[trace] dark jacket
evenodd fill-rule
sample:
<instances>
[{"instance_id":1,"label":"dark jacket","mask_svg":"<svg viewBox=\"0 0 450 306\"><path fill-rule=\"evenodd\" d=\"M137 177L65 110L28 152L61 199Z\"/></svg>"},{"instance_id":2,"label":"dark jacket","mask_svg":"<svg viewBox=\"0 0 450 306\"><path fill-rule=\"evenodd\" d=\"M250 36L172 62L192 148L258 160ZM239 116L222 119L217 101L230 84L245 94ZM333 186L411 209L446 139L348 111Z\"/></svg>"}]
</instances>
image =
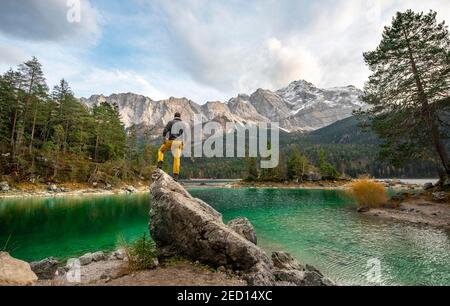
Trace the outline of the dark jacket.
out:
<instances>
[{"instance_id":1,"label":"dark jacket","mask_svg":"<svg viewBox=\"0 0 450 306\"><path fill-rule=\"evenodd\" d=\"M182 120L179 118L175 118L175 119L169 122L165 128L163 132L163 137L166 138L168 137L169 140L175 140L179 138L183 135L183 127L181 124L180 127L182 128L177 131L176 130L172 130L175 124L178 123L182 123Z\"/></svg>"}]
</instances>

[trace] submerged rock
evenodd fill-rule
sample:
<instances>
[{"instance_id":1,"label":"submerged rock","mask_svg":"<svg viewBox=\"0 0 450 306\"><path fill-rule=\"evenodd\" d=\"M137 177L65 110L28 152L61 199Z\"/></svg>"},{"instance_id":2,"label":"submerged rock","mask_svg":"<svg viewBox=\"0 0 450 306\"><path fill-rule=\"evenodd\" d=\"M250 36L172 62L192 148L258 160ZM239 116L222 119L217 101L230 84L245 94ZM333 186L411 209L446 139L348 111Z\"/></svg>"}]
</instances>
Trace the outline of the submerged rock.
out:
<instances>
[{"instance_id":1,"label":"submerged rock","mask_svg":"<svg viewBox=\"0 0 450 306\"><path fill-rule=\"evenodd\" d=\"M249 241L257 245L257 238L256 233L253 226L249 220L246 218L240 217L230 221L228 224L228 228L229 227L237 233Z\"/></svg>"},{"instance_id":2,"label":"submerged rock","mask_svg":"<svg viewBox=\"0 0 450 306\"><path fill-rule=\"evenodd\" d=\"M36 284L38 278L31 268L29 264L23 261L11 257L8 253L4 252L0 252L0 286L28 286Z\"/></svg>"},{"instance_id":3,"label":"submerged rock","mask_svg":"<svg viewBox=\"0 0 450 306\"><path fill-rule=\"evenodd\" d=\"M31 268L33 272L37 275L39 279L48 280L49 280L53 279L58 268L58 262L56 259L52 258L48 258L43 260L30 263Z\"/></svg>"},{"instance_id":4,"label":"submerged rock","mask_svg":"<svg viewBox=\"0 0 450 306\"><path fill-rule=\"evenodd\" d=\"M284 269L274 266L274 262L264 251L223 223L221 214L204 202L191 196L182 186L161 170L156 170L153 175L153 183L150 188L152 199L150 215L150 233L157 246L160 258L183 257L209 265L216 268L221 267L240 273L250 286L271 286L283 284L299 285L318 284L313 276L307 274L316 272L304 271L298 263L290 256L283 256L289 259L289 265L285 264ZM277 262L284 262L287 260L278 260Z\"/></svg>"}]
</instances>

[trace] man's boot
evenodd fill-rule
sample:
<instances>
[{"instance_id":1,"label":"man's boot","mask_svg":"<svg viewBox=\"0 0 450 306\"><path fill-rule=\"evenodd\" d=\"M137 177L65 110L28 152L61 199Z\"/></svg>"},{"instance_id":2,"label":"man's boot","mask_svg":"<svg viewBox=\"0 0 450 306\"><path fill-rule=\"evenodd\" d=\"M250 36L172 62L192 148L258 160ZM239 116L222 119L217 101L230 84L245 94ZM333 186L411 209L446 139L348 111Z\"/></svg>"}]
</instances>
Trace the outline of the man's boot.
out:
<instances>
[{"instance_id":1,"label":"man's boot","mask_svg":"<svg viewBox=\"0 0 450 306\"><path fill-rule=\"evenodd\" d=\"M163 167L163 162L161 161L159 161L157 165L158 170L159 169L162 169Z\"/></svg>"},{"instance_id":2,"label":"man's boot","mask_svg":"<svg viewBox=\"0 0 450 306\"><path fill-rule=\"evenodd\" d=\"M179 180L179 174L174 174L173 177L173 178L177 183Z\"/></svg>"}]
</instances>

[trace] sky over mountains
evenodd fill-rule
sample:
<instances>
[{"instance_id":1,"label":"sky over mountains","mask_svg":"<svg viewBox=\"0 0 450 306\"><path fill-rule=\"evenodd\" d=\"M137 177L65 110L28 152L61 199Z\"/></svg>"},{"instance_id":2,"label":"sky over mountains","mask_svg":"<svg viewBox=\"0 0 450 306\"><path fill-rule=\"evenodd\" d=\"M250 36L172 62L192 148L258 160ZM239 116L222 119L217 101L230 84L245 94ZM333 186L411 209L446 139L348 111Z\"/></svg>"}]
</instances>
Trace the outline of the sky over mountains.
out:
<instances>
[{"instance_id":1,"label":"sky over mountains","mask_svg":"<svg viewBox=\"0 0 450 306\"><path fill-rule=\"evenodd\" d=\"M145 95L157 100L172 96L187 97L203 103L209 100L225 100L240 93L254 92L258 87L273 90L287 86L292 80L305 79L322 87L344 86L351 84L361 88L369 72L363 62L362 53L377 47L384 25L388 25L396 11L411 8L418 11L437 10L439 20L450 20L450 2L446 0L368 0L320 0L316 1L282 0L219 1L189 0L170 1L162 0L81 0L81 23L69 23L66 18L68 6L76 0L2 0L0 14L0 73L35 55L42 61L49 85L53 86L59 78L67 78L77 96L131 92Z\"/></svg>"}]
</instances>

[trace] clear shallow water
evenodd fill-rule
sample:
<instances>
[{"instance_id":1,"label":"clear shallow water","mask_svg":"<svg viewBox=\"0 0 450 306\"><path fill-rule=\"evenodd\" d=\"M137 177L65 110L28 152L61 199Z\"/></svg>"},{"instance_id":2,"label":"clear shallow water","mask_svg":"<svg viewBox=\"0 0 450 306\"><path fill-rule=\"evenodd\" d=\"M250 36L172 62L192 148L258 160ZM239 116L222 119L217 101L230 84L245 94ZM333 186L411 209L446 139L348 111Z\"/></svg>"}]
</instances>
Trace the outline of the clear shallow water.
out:
<instances>
[{"instance_id":1,"label":"clear shallow water","mask_svg":"<svg viewBox=\"0 0 450 306\"><path fill-rule=\"evenodd\" d=\"M267 250L284 250L290 252L302 262L315 265L329 277L341 284L367 284L367 260L377 258L381 263L381 277L383 284L406 285L450 285L450 235L442 230L386 221L356 213L350 201L339 191L317 190L249 189L190 188L191 193L209 203L222 213L225 221L241 216L249 217L256 229L260 245ZM52 256L66 258L101 249L115 249L119 236L131 241L147 232L148 214L148 195L126 196L2 201L0 205L0 249L11 234L8 248L14 256L26 260L34 260Z\"/></svg>"}]
</instances>

